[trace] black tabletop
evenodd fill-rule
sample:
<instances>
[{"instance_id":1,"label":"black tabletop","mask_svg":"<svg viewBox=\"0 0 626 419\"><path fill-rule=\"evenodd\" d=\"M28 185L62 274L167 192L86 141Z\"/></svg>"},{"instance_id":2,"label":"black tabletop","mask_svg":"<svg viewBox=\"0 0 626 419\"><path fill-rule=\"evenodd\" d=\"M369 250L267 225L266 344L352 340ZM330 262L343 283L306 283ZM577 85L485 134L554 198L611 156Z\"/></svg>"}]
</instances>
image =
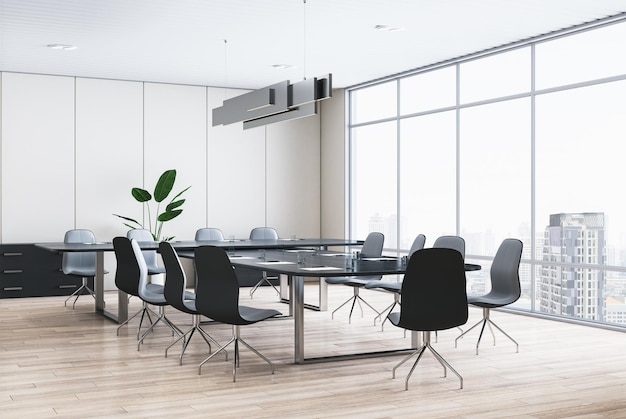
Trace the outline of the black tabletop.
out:
<instances>
[{"instance_id":1,"label":"black tabletop","mask_svg":"<svg viewBox=\"0 0 626 419\"><path fill-rule=\"evenodd\" d=\"M295 249L284 249L282 250L250 251L239 251L231 252L230 259L233 265L289 275L316 277L351 276L366 276L404 274L406 267L399 258L384 256L377 258L365 258L353 259L352 254L319 250L306 251ZM466 271L480 270L480 265L470 264L465 264Z\"/></svg>"},{"instance_id":2,"label":"black tabletop","mask_svg":"<svg viewBox=\"0 0 626 419\"><path fill-rule=\"evenodd\" d=\"M328 238L305 238L301 239L254 240L245 239L241 240L195 241L172 241L171 244L177 251L189 251L203 245L211 245L227 249L239 250L254 249L286 249L298 247L325 247L358 245L362 245L363 241L359 240ZM113 246L111 242L99 242L91 244L85 243L74 243L50 242L48 243L36 243L37 246L53 251L62 252L108 251L114 251ZM139 242L140 247L144 250L157 250L159 242Z\"/></svg>"}]
</instances>

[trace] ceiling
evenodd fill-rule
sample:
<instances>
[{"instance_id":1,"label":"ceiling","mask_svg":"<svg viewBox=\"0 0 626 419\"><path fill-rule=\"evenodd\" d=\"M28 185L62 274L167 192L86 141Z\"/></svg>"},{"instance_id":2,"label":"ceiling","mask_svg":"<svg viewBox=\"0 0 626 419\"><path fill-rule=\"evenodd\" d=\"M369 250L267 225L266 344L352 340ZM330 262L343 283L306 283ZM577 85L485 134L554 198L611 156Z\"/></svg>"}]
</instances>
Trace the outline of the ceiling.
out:
<instances>
[{"instance_id":1,"label":"ceiling","mask_svg":"<svg viewBox=\"0 0 626 419\"><path fill-rule=\"evenodd\" d=\"M256 89L284 80L296 80L333 73L333 87L348 87L371 80L626 12L626 0L305 0L200 0L0 0L0 71L18 72ZM48 48L49 44L76 45L75 50L56 50ZM376 31L375 25L387 25L403 29L395 31ZM278 64L290 64L294 68L284 69L273 68Z\"/></svg>"}]
</instances>

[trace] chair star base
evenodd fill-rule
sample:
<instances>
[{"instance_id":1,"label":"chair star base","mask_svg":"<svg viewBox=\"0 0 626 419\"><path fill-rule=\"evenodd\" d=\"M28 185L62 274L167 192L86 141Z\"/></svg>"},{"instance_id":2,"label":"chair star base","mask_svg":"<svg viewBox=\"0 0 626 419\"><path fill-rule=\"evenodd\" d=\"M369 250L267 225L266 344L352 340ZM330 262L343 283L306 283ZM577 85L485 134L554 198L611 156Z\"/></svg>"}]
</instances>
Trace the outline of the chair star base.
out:
<instances>
[{"instance_id":1,"label":"chair star base","mask_svg":"<svg viewBox=\"0 0 626 419\"><path fill-rule=\"evenodd\" d=\"M376 322L376 319L381 317L382 313L377 310L359 295L359 288L354 287L354 295L347 300L334 310L331 314L331 318L334 319L334 314L345 305L351 301L352 303L349 315L349 323L351 323L351 317L354 309L355 303L359 302L359 307L361 311L361 317L363 317L363 309L361 303L362 301L366 305L377 314L374 320L374 326Z\"/></svg>"},{"instance_id":2,"label":"chair star base","mask_svg":"<svg viewBox=\"0 0 626 419\"><path fill-rule=\"evenodd\" d=\"M244 340L240 337L239 326L237 325L233 325L233 337L226 343L200 363L198 367L198 374L201 375L201 370L203 365L215 356L220 352L225 350L225 348L234 343L234 352L232 372L233 374L233 382L236 382L236 368L239 367L239 343L241 343L266 362L268 363L271 369L271 373L274 374L274 366L272 362L267 358L255 349Z\"/></svg>"},{"instance_id":3,"label":"chair star base","mask_svg":"<svg viewBox=\"0 0 626 419\"><path fill-rule=\"evenodd\" d=\"M156 325L160 322L162 322L172 330L172 336L175 334L179 336L183 335L183 332L166 317L165 314L164 306L159 306L158 316L155 320L150 326L144 333L138 341L137 350L139 351L142 343L149 333L153 331Z\"/></svg>"},{"instance_id":4,"label":"chair star base","mask_svg":"<svg viewBox=\"0 0 626 419\"><path fill-rule=\"evenodd\" d=\"M156 313L148 307L147 303L143 302L143 308L138 311L117 327L117 336L119 336L120 330L123 326L128 325L130 321L140 314L141 316L137 331L137 339L140 340L141 327L143 323L144 316L147 316L149 322L152 324L152 320L150 316L150 312L158 318L158 314Z\"/></svg>"},{"instance_id":5,"label":"chair star base","mask_svg":"<svg viewBox=\"0 0 626 419\"><path fill-rule=\"evenodd\" d=\"M250 297L253 298L253 294L256 292L257 288L263 284L264 283L266 283L272 287L277 293L280 298L280 292L273 283L271 283L269 279L278 279L278 277L272 277L268 278L267 276L267 272L263 271L262 274L262 279L254 285L254 286L250 291Z\"/></svg>"},{"instance_id":6,"label":"chair star base","mask_svg":"<svg viewBox=\"0 0 626 419\"><path fill-rule=\"evenodd\" d=\"M82 295L82 291L86 290L95 300L95 291L88 287L88 278L83 276L82 281L82 285L73 292L65 301L64 305L67 306L67 301L74 297L75 297L74 301L72 305L72 309L75 309L75 305L78 298Z\"/></svg>"},{"instance_id":7,"label":"chair star base","mask_svg":"<svg viewBox=\"0 0 626 419\"><path fill-rule=\"evenodd\" d=\"M479 352L479 345L486 325L488 325L493 338L493 345L496 346L496 340L495 335L491 326L493 325L499 331L516 345L516 353L519 353L519 344L515 340L496 324L491 320L489 316L490 312L490 308L483 307L483 319L478 322L471 327L460 335L455 339L455 347L457 347L457 343L459 339L482 323L480 334L478 340L476 344L476 356Z\"/></svg>"},{"instance_id":8,"label":"chair star base","mask_svg":"<svg viewBox=\"0 0 626 419\"><path fill-rule=\"evenodd\" d=\"M387 320L387 315L392 312L396 305L400 305L400 296L398 293L394 293L394 302L384 309L382 311L379 315L374 318L374 326L376 323L377 319L382 319L382 315L386 313L385 317L382 322L381 325L381 331L384 331L384 325ZM406 329L405 331L405 336L406 334Z\"/></svg>"},{"instance_id":9,"label":"chair star base","mask_svg":"<svg viewBox=\"0 0 626 419\"><path fill-rule=\"evenodd\" d=\"M211 353L211 342L213 342L216 346L220 346L218 342L208 334L205 330L201 328L200 323L200 315L193 315L194 323L192 327L185 332L166 348L165 352L165 356L167 359L168 350L177 343L182 340L183 342L183 346L181 352L179 356L179 365L182 365L183 357L186 350L196 330L203 338L209 347L209 353ZM226 359L224 360L228 360L228 352L225 351Z\"/></svg>"},{"instance_id":10,"label":"chair star base","mask_svg":"<svg viewBox=\"0 0 626 419\"><path fill-rule=\"evenodd\" d=\"M411 376L419 361L427 348L444 368L444 377L447 377L447 369L449 369L460 379L460 389L463 389L463 378L431 345L430 340L430 331L423 331L423 345L419 348L407 356L394 367L392 373L392 378L395 378L395 370L412 357L417 354L417 358L410 370L405 380L405 390L408 390L408 383Z\"/></svg>"}]
</instances>

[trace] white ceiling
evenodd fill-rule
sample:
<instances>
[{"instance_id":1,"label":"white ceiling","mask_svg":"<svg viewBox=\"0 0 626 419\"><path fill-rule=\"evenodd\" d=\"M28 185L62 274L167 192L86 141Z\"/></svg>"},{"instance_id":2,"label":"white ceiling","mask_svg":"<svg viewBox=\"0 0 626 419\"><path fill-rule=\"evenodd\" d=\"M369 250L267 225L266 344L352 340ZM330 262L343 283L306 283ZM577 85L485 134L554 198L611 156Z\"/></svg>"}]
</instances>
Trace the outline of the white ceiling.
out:
<instances>
[{"instance_id":1,"label":"white ceiling","mask_svg":"<svg viewBox=\"0 0 626 419\"><path fill-rule=\"evenodd\" d=\"M626 12L626 0L306 0L198 0L0 0L0 71L18 72L245 88L259 88L284 80L298 81L304 78L333 73L333 87L345 87L584 23ZM47 44L66 44L78 46L74 51L62 51L46 48ZM375 25L389 25L405 28L401 31L387 32L374 30ZM293 64L293 69L281 70L273 68L273 64Z\"/></svg>"}]
</instances>

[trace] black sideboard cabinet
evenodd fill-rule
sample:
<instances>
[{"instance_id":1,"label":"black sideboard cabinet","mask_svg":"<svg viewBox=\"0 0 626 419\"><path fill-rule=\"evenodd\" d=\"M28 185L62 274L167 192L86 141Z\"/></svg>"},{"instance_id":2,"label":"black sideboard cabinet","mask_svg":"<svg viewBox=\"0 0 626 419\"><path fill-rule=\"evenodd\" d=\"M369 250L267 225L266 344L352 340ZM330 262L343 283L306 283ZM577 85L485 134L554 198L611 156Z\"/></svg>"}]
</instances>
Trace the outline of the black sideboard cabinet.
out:
<instances>
[{"instance_id":1,"label":"black sideboard cabinet","mask_svg":"<svg viewBox=\"0 0 626 419\"><path fill-rule=\"evenodd\" d=\"M61 270L62 262L62 254L39 248L32 244L1 244L0 249L0 298L48 296L56 296L69 295L77 289L82 283L81 279L65 275ZM94 287L91 279L90 287Z\"/></svg>"}]
</instances>

